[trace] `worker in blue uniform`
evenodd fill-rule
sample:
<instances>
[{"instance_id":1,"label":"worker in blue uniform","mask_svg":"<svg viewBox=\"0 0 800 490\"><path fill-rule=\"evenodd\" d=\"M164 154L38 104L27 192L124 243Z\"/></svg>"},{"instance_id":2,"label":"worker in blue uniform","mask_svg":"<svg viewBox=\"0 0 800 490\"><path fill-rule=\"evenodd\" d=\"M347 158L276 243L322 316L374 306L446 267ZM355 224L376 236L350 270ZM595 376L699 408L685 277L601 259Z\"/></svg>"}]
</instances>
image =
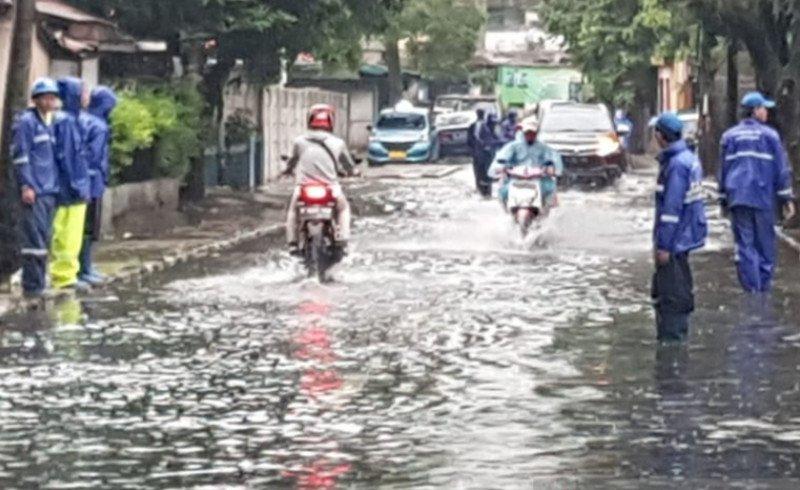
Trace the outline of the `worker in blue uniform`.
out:
<instances>
[{"instance_id":1,"label":"worker in blue uniform","mask_svg":"<svg viewBox=\"0 0 800 490\"><path fill-rule=\"evenodd\" d=\"M680 341L685 339L689 330L689 318L694 309L693 279L688 254L706 245L707 229L702 183L703 175L701 164L682 137L683 123L674 113L664 113L655 120L655 139L662 150L658 157L659 165L655 204L654 249L656 271L654 275L652 290L657 322L657 338L662 341Z\"/></svg>"},{"instance_id":2,"label":"worker in blue uniform","mask_svg":"<svg viewBox=\"0 0 800 490\"><path fill-rule=\"evenodd\" d=\"M22 285L24 294L29 297L41 296L45 292L48 255L57 196L60 190L59 175L56 162L55 139L53 124L54 114L58 105L58 87L54 80L42 77L33 84L31 92L33 107L22 112L13 124L12 158L23 207L21 216L22 240Z\"/></svg>"},{"instance_id":3,"label":"worker in blue uniform","mask_svg":"<svg viewBox=\"0 0 800 490\"><path fill-rule=\"evenodd\" d=\"M769 292L772 286L777 252L775 227L777 214L781 211L787 220L795 215L794 197L791 171L785 151L778 133L766 124L770 110L776 104L758 92L750 92L742 100L743 119L740 123L726 132L721 139L720 152L719 190L723 212L730 215L737 251L737 265L739 280L744 290L751 293Z\"/></svg>"}]
</instances>

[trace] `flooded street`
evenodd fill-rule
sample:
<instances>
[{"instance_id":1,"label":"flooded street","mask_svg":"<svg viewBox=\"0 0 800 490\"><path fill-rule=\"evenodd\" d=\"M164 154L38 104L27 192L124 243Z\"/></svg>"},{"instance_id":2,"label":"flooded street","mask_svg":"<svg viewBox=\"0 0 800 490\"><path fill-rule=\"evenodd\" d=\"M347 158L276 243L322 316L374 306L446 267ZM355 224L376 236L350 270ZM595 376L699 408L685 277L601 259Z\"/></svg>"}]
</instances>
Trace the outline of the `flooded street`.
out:
<instances>
[{"instance_id":1,"label":"flooded street","mask_svg":"<svg viewBox=\"0 0 800 490\"><path fill-rule=\"evenodd\" d=\"M535 488L798 488L800 473L800 281L796 258L785 253L773 298L744 300L735 281L730 240L723 222L713 219L709 249L694 258L699 304L687 346L658 346L649 299L652 174L629 175L613 190L566 193L538 247L520 244L497 203L475 198L467 169L444 179L398 180L392 191L374 196L386 213L357 219L352 253L329 286L304 279L300 268L279 248L261 242L156 276L137 287L125 286L85 300L63 300L51 310L6 319L0 337L0 488L288 488L311 489L356 488L528 489Z\"/></svg>"}]
</instances>

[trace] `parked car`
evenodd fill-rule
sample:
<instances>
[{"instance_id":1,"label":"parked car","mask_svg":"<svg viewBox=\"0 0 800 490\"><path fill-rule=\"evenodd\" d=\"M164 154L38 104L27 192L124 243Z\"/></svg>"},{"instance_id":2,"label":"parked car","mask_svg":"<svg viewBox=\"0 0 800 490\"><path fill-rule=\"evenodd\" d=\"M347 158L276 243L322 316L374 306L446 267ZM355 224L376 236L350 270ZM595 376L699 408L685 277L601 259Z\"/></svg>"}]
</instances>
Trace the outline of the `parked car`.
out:
<instances>
[{"instance_id":1,"label":"parked car","mask_svg":"<svg viewBox=\"0 0 800 490\"><path fill-rule=\"evenodd\" d=\"M624 148L619 139L627 134L617 132L609 111L603 104L554 103L542 112L539 138L562 155L565 169L564 179L569 183L580 181L604 184L613 183L627 168L627 160Z\"/></svg>"},{"instance_id":2,"label":"parked car","mask_svg":"<svg viewBox=\"0 0 800 490\"><path fill-rule=\"evenodd\" d=\"M434 113L438 113L435 120L436 135L438 142L440 156L463 155L470 155L470 149L467 144L468 138L468 129L477 119L476 111L483 108L486 112L501 115L500 103L495 96L448 95L438 97L435 104Z\"/></svg>"},{"instance_id":3,"label":"parked car","mask_svg":"<svg viewBox=\"0 0 800 490\"><path fill-rule=\"evenodd\" d=\"M428 109L415 107L406 101L398 103L394 108L383 110L371 130L368 148L368 161L370 165L374 165L392 162L421 162L434 161L438 158L436 140L433 134Z\"/></svg>"}]
</instances>

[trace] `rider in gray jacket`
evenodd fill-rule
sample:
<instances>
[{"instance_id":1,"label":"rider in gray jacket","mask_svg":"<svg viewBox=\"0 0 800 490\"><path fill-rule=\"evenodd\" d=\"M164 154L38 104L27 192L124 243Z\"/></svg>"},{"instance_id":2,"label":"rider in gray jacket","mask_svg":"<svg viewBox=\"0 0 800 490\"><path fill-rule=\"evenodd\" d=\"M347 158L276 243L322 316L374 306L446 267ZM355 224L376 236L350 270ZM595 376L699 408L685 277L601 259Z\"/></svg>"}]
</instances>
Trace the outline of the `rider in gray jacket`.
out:
<instances>
[{"instance_id":1,"label":"rider in gray jacket","mask_svg":"<svg viewBox=\"0 0 800 490\"><path fill-rule=\"evenodd\" d=\"M355 175L356 167L345 142L333 134L334 120L333 108L326 105L312 106L308 121L309 132L295 140L292 153L284 173L288 175L294 174L297 184L288 209L286 225L287 242L292 253L298 253L298 231L297 206L302 184L319 183L330 185L336 200L337 222L337 245L344 250L350 237L351 212L349 204L338 181L339 175Z\"/></svg>"}]
</instances>

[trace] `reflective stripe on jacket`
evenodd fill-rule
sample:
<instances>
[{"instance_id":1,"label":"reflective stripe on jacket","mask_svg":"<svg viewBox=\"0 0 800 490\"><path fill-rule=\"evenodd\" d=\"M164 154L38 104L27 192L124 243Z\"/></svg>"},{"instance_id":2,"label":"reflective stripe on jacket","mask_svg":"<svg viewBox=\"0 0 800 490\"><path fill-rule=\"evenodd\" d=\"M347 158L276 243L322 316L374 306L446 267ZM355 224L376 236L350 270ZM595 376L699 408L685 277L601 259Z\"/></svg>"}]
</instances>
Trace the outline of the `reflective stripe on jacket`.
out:
<instances>
[{"instance_id":1,"label":"reflective stripe on jacket","mask_svg":"<svg viewBox=\"0 0 800 490\"><path fill-rule=\"evenodd\" d=\"M699 160L689 149L685 141L680 140L667 147L659 156L660 169L658 177L656 195L656 211L654 231L654 244L657 249L676 254L681 254L703 247L707 236L707 225L702 185L703 173Z\"/></svg>"},{"instance_id":2,"label":"reflective stripe on jacket","mask_svg":"<svg viewBox=\"0 0 800 490\"><path fill-rule=\"evenodd\" d=\"M754 119L747 119L726 132L721 139L720 152L719 191L729 207L742 206L765 210L775 209L776 201L787 202L794 198L792 183L791 169L779 135L774 129Z\"/></svg>"},{"instance_id":3,"label":"reflective stripe on jacket","mask_svg":"<svg viewBox=\"0 0 800 490\"><path fill-rule=\"evenodd\" d=\"M12 160L19 185L29 187L34 190L37 195L56 195L59 191L58 171L55 159L55 135L53 126L45 123L35 109L28 109L20 114L14 124L11 153Z\"/></svg>"}]
</instances>

